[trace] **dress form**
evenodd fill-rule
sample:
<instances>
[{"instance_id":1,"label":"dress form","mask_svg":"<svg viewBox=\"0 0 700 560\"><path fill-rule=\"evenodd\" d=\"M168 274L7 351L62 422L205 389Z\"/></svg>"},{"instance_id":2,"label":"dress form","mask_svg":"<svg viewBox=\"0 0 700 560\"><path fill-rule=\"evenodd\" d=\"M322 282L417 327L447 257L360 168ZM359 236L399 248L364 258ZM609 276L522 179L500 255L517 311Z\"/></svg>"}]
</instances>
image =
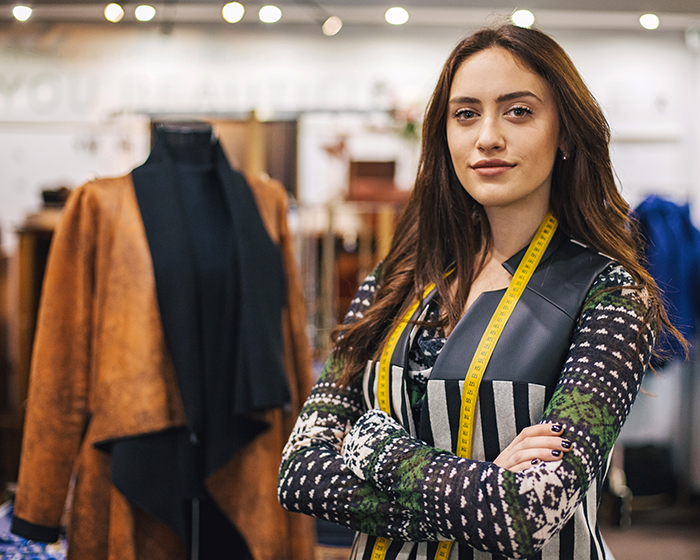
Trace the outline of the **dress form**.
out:
<instances>
[{"instance_id":1,"label":"dress form","mask_svg":"<svg viewBox=\"0 0 700 560\"><path fill-rule=\"evenodd\" d=\"M200 304L198 317L201 358L202 412L201 429L192 432L181 456L183 483L189 497L185 506L190 528L190 560L210 560L225 557L247 560L252 558L244 540L209 496L202 483L205 475L202 463L207 441L201 436L208 421L207 412L210 408L207 396L216 391L217 375L232 361L230 353L231 345L221 338L226 318L220 303L224 293L237 290L234 278L227 274L229 264L223 256L228 255L232 236L232 226L224 195L216 173L215 138L210 124L193 121L160 123L156 127L156 141L164 141L174 163L176 173L175 192L163 194L179 197L183 209L184 222L180 225L186 230L197 275L196 289Z\"/></svg>"}]
</instances>

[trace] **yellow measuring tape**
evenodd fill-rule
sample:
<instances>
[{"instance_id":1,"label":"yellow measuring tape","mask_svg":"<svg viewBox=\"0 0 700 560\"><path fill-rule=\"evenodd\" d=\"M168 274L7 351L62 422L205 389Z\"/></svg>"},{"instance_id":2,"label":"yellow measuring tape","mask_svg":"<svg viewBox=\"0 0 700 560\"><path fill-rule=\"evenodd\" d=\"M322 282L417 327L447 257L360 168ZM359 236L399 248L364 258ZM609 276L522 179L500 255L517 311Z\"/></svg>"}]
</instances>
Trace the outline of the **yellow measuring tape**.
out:
<instances>
[{"instance_id":1,"label":"yellow measuring tape","mask_svg":"<svg viewBox=\"0 0 700 560\"><path fill-rule=\"evenodd\" d=\"M551 213L547 213L510 282L480 341L477 351L473 357L465 378L461 402L457 456L468 458L471 452L474 420L479 387L487 366L497 342L507 322L531 277L538 265L557 227L557 221ZM389 361L400 336L420 302L415 302L395 330L381 355L380 360L377 397L381 410L390 414L389 401ZM389 539L379 537L374 545L371 560L384 560L390 543ZM454 542L441 541L434 560L447 560ZM425 297L434 286L426 288ZM385 397L379 396L383 387Z\"/></svg>"},{"instance_id":2,"label":"yellow measuring tape","mask_svg":"<svg viewBox=\"0 0 700 560\"><path fill-rule=\"evenodd\" d=\"M389 387L390 371L391 366L390 361L397 344L412 316L420 304L430 293L435 288L435 284L432 283L425 288L421 299L414 302L404 315L399 323L392 333L383 350L381 355L377 380L377 399L381 410L390 415L390 391ZM449 271L446 276L453 272Z\"/></svg>"}]
</instances>

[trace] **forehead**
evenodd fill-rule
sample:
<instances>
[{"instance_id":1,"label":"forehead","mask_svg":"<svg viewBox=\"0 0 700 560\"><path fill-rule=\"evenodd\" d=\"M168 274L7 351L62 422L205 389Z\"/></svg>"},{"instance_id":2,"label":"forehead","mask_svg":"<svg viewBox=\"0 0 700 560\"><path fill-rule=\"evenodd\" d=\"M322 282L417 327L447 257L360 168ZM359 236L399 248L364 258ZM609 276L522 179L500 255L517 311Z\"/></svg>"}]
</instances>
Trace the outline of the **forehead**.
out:
<instances>
[{"instance_id":1,"label":"forehead","mask_svg":"<svg viewBox=\"0 0 700 560\"><path fill-rule=\"evenodd\" d=\"M459 94L480 98L486 95L492 94L496 96L506 93L518 91L530 91L542 99L551 97L551 89L548 83L540 76L532 70L521 60L513 55L508 51L499 47L491 47L475 54L466 59L458 68L453 80L451 88L451 95Z\"/></svg>"}]
</instances>

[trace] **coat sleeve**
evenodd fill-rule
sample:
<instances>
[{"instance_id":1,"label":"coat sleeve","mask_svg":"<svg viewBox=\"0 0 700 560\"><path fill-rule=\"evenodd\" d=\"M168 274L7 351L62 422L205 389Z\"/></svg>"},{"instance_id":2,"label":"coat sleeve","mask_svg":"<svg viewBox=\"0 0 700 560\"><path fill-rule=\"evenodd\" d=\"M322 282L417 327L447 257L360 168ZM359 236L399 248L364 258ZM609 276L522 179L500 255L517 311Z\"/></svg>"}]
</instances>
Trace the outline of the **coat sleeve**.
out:
<instances>
[{"instance_id":1,"label":"coat sleeve","mask_svg":"<svg viewBox=\"0 0 700 560\"><path fill-rule=\"evenodd\" d=\"M46 268L37 322L31 367L17 493L11 532L29 539L47 542L56 541L73 468L88 419L88 397L91 362L90 358L96 227L95 216L84 187L76 190L69 199L54 234Z\"/></svg>"}]
</instances>

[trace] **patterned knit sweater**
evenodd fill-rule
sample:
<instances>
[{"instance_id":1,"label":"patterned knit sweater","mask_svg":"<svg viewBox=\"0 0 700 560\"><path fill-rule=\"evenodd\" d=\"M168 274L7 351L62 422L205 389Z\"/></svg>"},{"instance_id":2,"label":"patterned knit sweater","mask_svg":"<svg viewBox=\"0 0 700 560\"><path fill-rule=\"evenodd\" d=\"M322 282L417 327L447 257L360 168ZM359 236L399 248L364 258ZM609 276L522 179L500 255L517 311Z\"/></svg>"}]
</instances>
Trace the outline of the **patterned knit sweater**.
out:
<instances>
[{"instance_id":1,"label":"patterned knit sweater","mask_svg":"<svg viewBox=\"0 0 700 560\"><path fill-rule=\"evenodd\" d=\"M580 315L570 349L557 386L541 421L563 425L565 437L573 442L573 449L556 462L541 463L517 474L498 467L491 462L466 459L428 445L409 435L401 425L380 410L365 410L361 379L348 386L338 385L342 367L332 355L304 407L283 454L278 488L279 500L285 508L323 518L364 533L403 541L426 542L450 539L501 557L526 558L532 556L560 531L584 499L590 485L603 477L610 451L637 394L654 342L653 330L643 322L647 309L641 292L623 287L634 283L628 273L618 265L611 265L595 280ZM360 288L346 319L360 316L372 302L377 280L371 275ZM432 332L439 346L439 332ZM414 345L425 337L417 336Z\"/></svg>"}]
</instances>

